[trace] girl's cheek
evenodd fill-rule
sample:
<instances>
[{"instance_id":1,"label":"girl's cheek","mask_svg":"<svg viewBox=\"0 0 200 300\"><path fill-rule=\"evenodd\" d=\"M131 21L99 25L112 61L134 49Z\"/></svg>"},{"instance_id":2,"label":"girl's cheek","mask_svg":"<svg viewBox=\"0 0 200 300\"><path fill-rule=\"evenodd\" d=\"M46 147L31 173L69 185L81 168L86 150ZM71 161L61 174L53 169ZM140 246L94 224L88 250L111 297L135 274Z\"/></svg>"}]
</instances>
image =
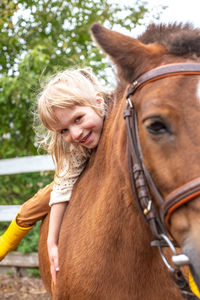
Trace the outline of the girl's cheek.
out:
<instances>
[{"instance_id":1,"label":"girl's cheek","mask_svg":"<svg viewBox=\"0 0 200 300\"><path fill-rule=\"evenodd\" d=\"M63 135L63 139L66 141L64 142L71 143L70 138L71 137L67 136Z\"/></svg>"},{"instance_id":2,"label":"girl's cheek","mask_svg":"<svg viewBox=\"0 0 200 300\"><path fill-rule=\"evenodd\" d=\"M93 125L93 121L92 123L89 119L88 121L84 122L85 123L81 126L84 128L88 128L92 126Z\"/></svg>"}]
</instances>

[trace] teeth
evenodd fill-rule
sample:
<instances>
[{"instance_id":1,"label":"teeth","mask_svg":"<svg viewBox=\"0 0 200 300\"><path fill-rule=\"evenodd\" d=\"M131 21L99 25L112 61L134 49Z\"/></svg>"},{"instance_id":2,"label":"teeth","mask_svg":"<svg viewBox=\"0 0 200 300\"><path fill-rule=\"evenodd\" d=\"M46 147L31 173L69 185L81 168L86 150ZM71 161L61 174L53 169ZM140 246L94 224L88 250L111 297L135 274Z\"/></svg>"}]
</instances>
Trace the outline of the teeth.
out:
<instances>
[{"instance_id":1,"label":"teeth","mask_svg":"<svg viewBox=\"0 0 200 300\"><path fill-rule=\"evenodd\" d=\"M82 139L81 142L85 142L88 137L90 134L90 133Z\"/></svg>"}]
</instances>

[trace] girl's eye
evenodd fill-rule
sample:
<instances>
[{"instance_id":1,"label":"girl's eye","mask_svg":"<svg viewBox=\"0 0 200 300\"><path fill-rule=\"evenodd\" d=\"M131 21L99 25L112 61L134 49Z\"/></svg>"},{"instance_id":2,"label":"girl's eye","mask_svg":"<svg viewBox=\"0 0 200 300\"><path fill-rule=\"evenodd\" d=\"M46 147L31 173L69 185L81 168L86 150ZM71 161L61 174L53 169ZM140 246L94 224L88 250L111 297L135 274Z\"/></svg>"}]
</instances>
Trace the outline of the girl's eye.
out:
<instances>
[{"instance_id":1,"label":"girl's eye","mask_svg":"<svg viewBox=\"0 0 200 300\"><path fill-rule=\"evenodd\" d=\"M146 125L147 130L152 134L157 135L163 134L169 132L167 126L160 120L155 120L150 122L146 121L149 123Z\"/></svg>"},{"instance_id":2,"label":"girl's eye","mask_svg":"<svg viewBox=\"0 0 200 300\"><path fill-rule=\"evenodd\" d=\"M62 129L61 132L62 135L66 134L68 131L68 129Z\"/></svg>"},{"instance_id":3,"label":"girl's eye","mask_svg":"<svg viewBox=\"0 0 200 300\"><path fill-rule=\"evenodd\" d=\"M82 116L80 116L76 118L75 121L76 123L80 122L80 121L82 118Z\"/></svg>"}]
</instances>

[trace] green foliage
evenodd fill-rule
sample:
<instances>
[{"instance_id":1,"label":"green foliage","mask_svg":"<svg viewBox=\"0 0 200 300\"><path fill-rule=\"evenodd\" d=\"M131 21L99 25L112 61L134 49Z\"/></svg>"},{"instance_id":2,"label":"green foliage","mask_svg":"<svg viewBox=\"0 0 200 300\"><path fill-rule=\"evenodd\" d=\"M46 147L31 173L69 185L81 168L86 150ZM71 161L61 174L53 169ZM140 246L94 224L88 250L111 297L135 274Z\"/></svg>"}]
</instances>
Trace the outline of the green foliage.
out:
<instances>
[{"instance_id":1,"label":"green foliage","mask_svg":"<svg viewBox=\"0 0 200 300\"><path fill-rule=\"evenodd\" d=\"M49 75L65 68L76 66L91 66L95 72L106 78L105 71L108 65L102 53L91 40L90 28L93 23L98 22L111 29L114 24L130 30L139 23L146 13L145 2L141 1L134 1L132 8L126 5L126 1L121 1L120 5L114 1L94 0L72 0L68 1L58 0L1 0L0 7L0 70L1 74L0 79L0 159L32 155L37 155L37 146L33 129L33 116L32 111L36 101L36 97L40 89L40 83ZM40 174L22 174L0 177L0 204L21 204L33 195L37 190L51 181L54 175L50 172L44 172ZM31 252L37 250L38 225L20 245L19 250L23 252Z\"/></svg>"},{"instance_id":2,"label":"green foliage","mask_svg":"<svg viewBox=\"0 0 200 300\"><path fill-rule=\"evenodd\" d=\"M92 61L99 62L101 67L101 59L96 60L95 50L96 46L92 43L90 33L90 28L93 23L98 22L102 24L106 23L106 26L111 28L114 24L118 24L130 30L135 26L144 15L146 11L142 1L135 1L133 8L121 3L119 6L115 1L93 0L82 1L78 0L63 1L59 0L50 1L44 0L34 0L30 1L24 0L20 0L16 1L12 0L8 2L5 0L1 3L0 27L2 31L3 42L0 49L3 54L2 58L3 72L7 74L10 69L21 59L22 54L32 51L36 46L40 46L43 53L45 52L48 57L46 64L46 71L49 72L55 71L55 67L72 66L79 64L88 65ZM98 64L95 68L99 68Z\"/></svg>"},{"instance_id":3,"label":"green foliage","mask_svg":"<svg viewBox=\"0 0 200 300\"><path fill-rule=\"evenodd\" d=\"M45 186L50 183L53 179L53 172L36 172L34 173L23 174L9 175L1 176L1 188L0 193L1 199L0 204L3 205L18 205L22 204L27 200L33 196L38 190L39 189Z\"/></svg>"},{"instance_id":4,"label":"green foliage","mask_svg":"<svg viewBox=\"0 0 200 300\"><path fill-rule=\"evenodd\" d=\"M38 268L28 268L27 271L29 276L32 277L40 277L40 272Z\"/></svg>"},{"instance_id":5,"label":"green foliage","mask_svg":"<svg viewBox=\"0 0 200 300\"><path fill-rule=\"evenodd\" d=\"M6 275L12 276L13 274L13 272L12 271L8 271L7 270Z\"/></svg>"},{"instance_id":6,"label":"green foliage","mask_svg":"<svg viewBox=\"0 0 200 300\"><path fill-rule=\"evenodd\" d=\"M18 247L17 250L24 254L26 253L37 252L37 245L38 243L39 233L41 222L38 222L34 228L30 231L29 232L21 242Z\"/></svg>"}]
</instances>

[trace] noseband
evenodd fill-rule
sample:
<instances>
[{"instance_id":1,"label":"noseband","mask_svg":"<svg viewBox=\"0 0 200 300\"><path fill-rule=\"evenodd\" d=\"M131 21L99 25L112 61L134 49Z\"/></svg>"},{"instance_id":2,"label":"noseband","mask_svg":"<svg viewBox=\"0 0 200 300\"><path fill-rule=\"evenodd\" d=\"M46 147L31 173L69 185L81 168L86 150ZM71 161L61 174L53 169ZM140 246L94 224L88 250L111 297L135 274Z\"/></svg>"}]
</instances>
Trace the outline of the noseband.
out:
<instances>
[{"instance_id":1,"label":"noseband","mask_svg":"<svg viewBox=\"0 0 200 300\"><path fill-rule=\"evenodd\" d=\"M133 193L137 206L143 217L148 224L156 240L151 243L152 246L158 246L162 258L169 270L173 278L181 290L184 298L191 299L197 299L190 291L188 285L179 268L182 265L189 264L189 260L183 253L181 257L177 255L173 242L166 236L166 232L169 232L169 221L172 213L178 208L200 195L200 178L197 178L189 182L173 191L165 198L162 197L151 175L146 168L144 162L139 139L137 119L137 114L134 107L134 103L130 99L135 93L148 83L167 77L181 75L200 75L200 64L196 63L186 64L188 63L182 63L180 64L172 64L166 65L153 69L137 78L129 87L126 95L127 101L126 108L124 112L124 117L126 121L129 145L129 149L128 153L129 159L129 166L131 178L131 184ZM173 268L167 261L163 253L162 247L169 246L173 253L172 261L173 261L177 268ZM160 210L158 214L152 199L155 199L156 203L160 206Z\"/></svg>"}]
</instances>

